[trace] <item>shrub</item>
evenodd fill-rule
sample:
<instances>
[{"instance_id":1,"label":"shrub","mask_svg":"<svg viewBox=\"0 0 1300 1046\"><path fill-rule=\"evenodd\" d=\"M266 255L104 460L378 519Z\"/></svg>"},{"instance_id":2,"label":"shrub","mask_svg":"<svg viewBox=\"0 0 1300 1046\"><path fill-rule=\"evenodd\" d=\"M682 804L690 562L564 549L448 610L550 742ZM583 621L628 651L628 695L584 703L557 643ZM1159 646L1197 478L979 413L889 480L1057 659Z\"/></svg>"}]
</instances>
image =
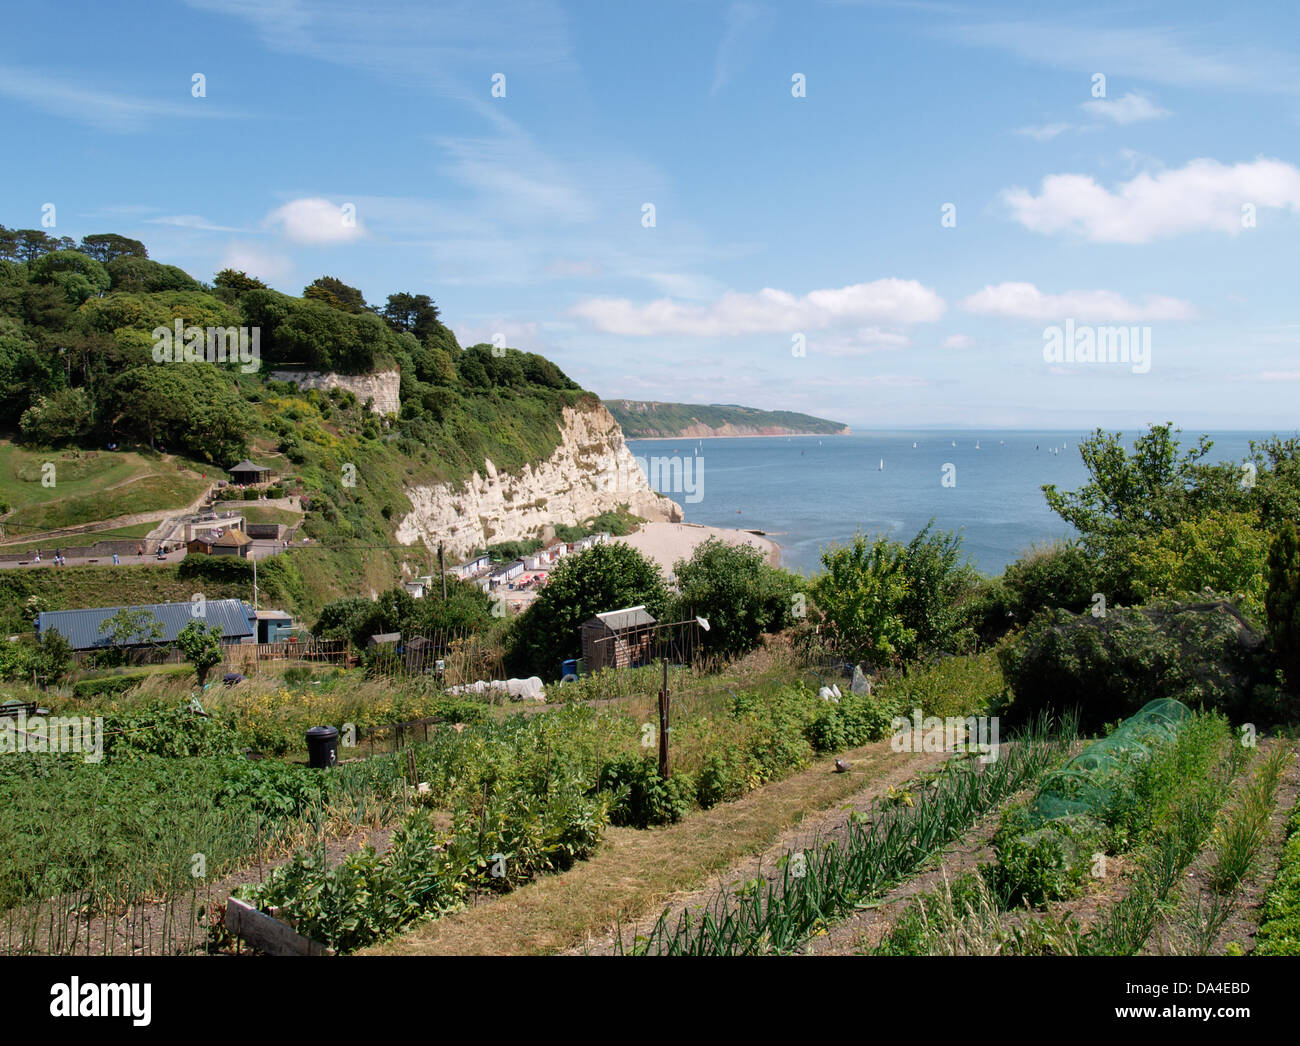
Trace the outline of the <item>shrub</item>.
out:
<instances>
[{"instance_id":1,"label":"shrub","mask_svg":"<svg viewBox=\"0 0 1300 1046\"><path fill-rule=\"evenodd\" d=\"M1294 692L1300 692L1300 546L1295 525L1288 519L1282 525L1268 553L1267 566L1267 589L1265 600L1270 644L1288 687Z\"/></svg>"},{"instance_id":2,"label":"shrub","mask_svg":"<svg viewBox=\"0 0 1300 1046\"><path fill-rule=\"evenodd\" d=\"M1256 711L1254 688L1264 681L1263 666L1256 654L1264 639L1225 602L1206 604L1167 603L1143 608L1110 608L1102 617L1059 610L1042 611L1025 631L999 648L998 655L1004 676L1015 694L1011 711L1018 721L1047 709L1059 711L1080 708L1082 729L1097 730L1105 723L1128 716L1155 698L1175 698L1195 707L1219 709L1238 720Z\"/></svg>"},{"instance_id":3,"label":"shrub","mask_svg":"<svg viewBox=\"0 0 1300 1046\"><path fill-rule=\"evenodd\" d=\"M709 753L696 776L696 800L702 808L708 809L720 802L729 801L740 797L747 791L748 783L744 755L733 746L727 746L723 750Z\"/></svg>"},{"instance_id":4,"label":"shrub","mask_svg":"<svg viewBox=\"0 0 1300 1046\"><path fill-rule=\"evenodd\" d=\"M1011 598L1011 609L1020 622L1027 622L1042 609L1060 607L1077 613L1088 606L1098 585L1095 567L1085 551L1074 542L1063 541L1048 546L1036 548L1006 568L1004 575L1005 586Z\"/></svg>"},{"instance_id":5,"label":"shrub","mask_svg":"<svg viewBox=\"0 0 1300 1046\"><path fill-rule=\"evenodd\" d=\"M1183 521L1135 545L1129 556L1128 572L1135 602L1206 592L1220 593L1234 600L1242 611L1253 618L1262 618L1264 609L1265 563L1269 543L1255 516L1243 513L1213 514L1197 520Z\"/></svg>"},{"instance_id":6,"label":"shrub","mask_svg":"<svg viewBox=\"0 0 1300 1046\"><path fill-rule=\"evenodd\" d=\"M597 790L615 793L615 797L609 820L615 825L644 828L650 825L672 823L681 819L688 810L696 789L690 775L675 773L666 780L660 776L655 758L627 755L608 761L601 767Z\"/></svg>"},{"instance_id":7,"label":"shrub","mask_svg":"<svg viewBox=\"0 0 1300 1046\"><path fill-rule=\"evenodd\" d=\"M1067 816L1048 821L1038 828L1026 830L1018 820L1010 819L994 842L998 860L992 875L993 883L1004 903L1011 905L1026 901L1033 905L1076 896L1089 875L1095 855L1106 851L1106 832L1101 824L1088 816Z\"/></svg>"},{"instance_id":8,"label":"shrub","mask_svg":"<svg viewBox=\"0 0 1300 1046\"><path fill-rule=\"evenodd\" d=\"M961 538L951 533L932 533L928 524L906 546L883 537L870 541L859 533L848 546L833 546L822 553L823 572L811 583L812 596L843 656L878 666L912 659L925 651L961 649L973 637L963 622L962 599L974 584L974 570L960 561Z\"/></svg>"}]
</instances>

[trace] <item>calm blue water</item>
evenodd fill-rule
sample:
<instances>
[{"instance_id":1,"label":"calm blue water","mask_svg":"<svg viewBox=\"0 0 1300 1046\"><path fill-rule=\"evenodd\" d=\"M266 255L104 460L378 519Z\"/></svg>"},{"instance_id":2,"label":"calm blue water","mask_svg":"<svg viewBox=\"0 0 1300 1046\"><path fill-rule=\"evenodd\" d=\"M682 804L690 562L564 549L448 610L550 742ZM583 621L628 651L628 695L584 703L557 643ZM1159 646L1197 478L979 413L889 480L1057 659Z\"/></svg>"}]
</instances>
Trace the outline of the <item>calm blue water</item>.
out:
<instances>
[{"instance_id":1,"label":"calm blue water","mask_svg":"<svg viewBox=\"0 0 1300 1046\"><path fill-rule=\"evenodd\" d=\"M688 522L765 531L781 545L783 566L806 573L817 571L821 546L850 539L857 530L908 541L933 515L937 528L961 533L965 551L980 570L995 575L1032 545L1072 535L1072 529L1048 510L1040 488L1048 482L1073 491L1087 480L1077 447L1087 432L966 431L869 432L860 435L628 441L633 454L641 459L702 456L703 471L687 474L702 498L693 502L664 475L654 485L682 505ZM1242 461L1250 442L1270 433L1215 433L1210 460ZM955 486L941 486L942 470L947 463L955 466ZM1200 435L1185 429L1182 438L1188 444Z\"/></svg>"}]
</instances>

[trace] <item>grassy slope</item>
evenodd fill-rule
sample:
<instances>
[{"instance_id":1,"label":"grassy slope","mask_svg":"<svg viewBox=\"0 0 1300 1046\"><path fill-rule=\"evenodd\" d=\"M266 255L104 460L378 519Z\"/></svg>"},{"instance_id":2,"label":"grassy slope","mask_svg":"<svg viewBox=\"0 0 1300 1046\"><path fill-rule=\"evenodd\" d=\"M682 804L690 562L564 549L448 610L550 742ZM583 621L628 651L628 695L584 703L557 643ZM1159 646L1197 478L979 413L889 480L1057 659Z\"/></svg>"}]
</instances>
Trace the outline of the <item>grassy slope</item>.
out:
<instances>
[{"instance_id":1,"label":"grassy slope","mask_svg":"<svg viewBox=\"0 0 1300 1046\"><path fill-rule=\"evenodd\" d=\"M789 411L765 411L736 405L707 405L619 400L608 400L605 404L618 421L628 438L676 437L692 426L703 425L719 429L729 424L737 427L761 429L777 429L792 433L839 434L845 427L842 423Z\"/></svg>"},{"instance_id":2,"label":"grassy slope","mask_svg":"<svg viewBox=\"0 0 1300 1046\"><path fill-rule=\"evenodd\" d=\"M200 495L207 484L200 472L213 472L210 466L195 471L184 462L133 452L116 453L84 450L37 451L20 448L7 441L0 441L0 500L9 503L13 510L4 520L9 537L21 537L34 528L47 529L75 526L125 515L184 507ZM51 486L42 482L46 474L54 478ZM53 464L53 472L44 467Z\"/></svg>"}]
</instances>

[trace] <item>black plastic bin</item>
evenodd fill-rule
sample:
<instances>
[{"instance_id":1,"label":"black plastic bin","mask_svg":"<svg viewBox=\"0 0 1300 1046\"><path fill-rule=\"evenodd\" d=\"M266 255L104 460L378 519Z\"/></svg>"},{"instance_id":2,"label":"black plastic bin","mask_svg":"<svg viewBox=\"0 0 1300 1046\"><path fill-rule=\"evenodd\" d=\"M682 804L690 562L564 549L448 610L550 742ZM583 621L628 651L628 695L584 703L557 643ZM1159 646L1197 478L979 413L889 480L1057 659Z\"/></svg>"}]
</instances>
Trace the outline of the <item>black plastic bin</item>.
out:
<instances>
[{"instance_id":1,"label":"black plastic bin","mask_svg":"<svg viewBox=\"0 0 1300 1046\"><path fill-rule=\"evenodd\" d=\"M306 730L306 740L309 756L309 765L313 768L327 768L337 764L338 741L338 730L331 726L317 726Z\"/></svg>"}]
</instances>

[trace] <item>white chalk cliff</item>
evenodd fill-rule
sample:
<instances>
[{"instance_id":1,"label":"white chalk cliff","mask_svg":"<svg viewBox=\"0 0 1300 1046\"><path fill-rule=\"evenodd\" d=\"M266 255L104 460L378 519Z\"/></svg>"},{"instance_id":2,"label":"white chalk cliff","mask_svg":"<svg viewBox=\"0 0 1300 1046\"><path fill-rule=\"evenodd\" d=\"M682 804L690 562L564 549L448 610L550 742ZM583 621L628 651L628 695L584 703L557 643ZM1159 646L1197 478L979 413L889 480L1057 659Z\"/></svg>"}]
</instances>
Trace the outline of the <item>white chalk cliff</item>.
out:
<instances>
[{"instance_id":1,"label":"white chalk cliff","mask_svg":"<svg viewBox=\"0 0 1300 1046\"><path fill-rule=\"evenodd\" d=\"M562 441L547 460L527 466L518 474L499 473L490 459L464 483L414 487L406 490L414 509L397 526L396 539L405 544L444 542L449 556L463 555L488 544L538 537L548 524L572 524L624 505L634 514L652 521L681 521L683 512L675 502L653 490L635 461L613 416L602 405L586 408L564 408L561 425Z\"/></svg>"},{"instance_id":2,"label":"white chalk cliff","mask_svg":"<svg viewBox=\"0 0 1300 1046\"><path fill-rule=\"evenodd\" d=\"M292 382L303 389L316 389L324 391L337 387L353 392L363 405L367 400L372 400L371 411L380 414L397 414L400 410L400 372L395 369L371 374L347 375L330 372L308 371L271 371L269 377L274 380Z\"/></svg>"}]
</instances>

